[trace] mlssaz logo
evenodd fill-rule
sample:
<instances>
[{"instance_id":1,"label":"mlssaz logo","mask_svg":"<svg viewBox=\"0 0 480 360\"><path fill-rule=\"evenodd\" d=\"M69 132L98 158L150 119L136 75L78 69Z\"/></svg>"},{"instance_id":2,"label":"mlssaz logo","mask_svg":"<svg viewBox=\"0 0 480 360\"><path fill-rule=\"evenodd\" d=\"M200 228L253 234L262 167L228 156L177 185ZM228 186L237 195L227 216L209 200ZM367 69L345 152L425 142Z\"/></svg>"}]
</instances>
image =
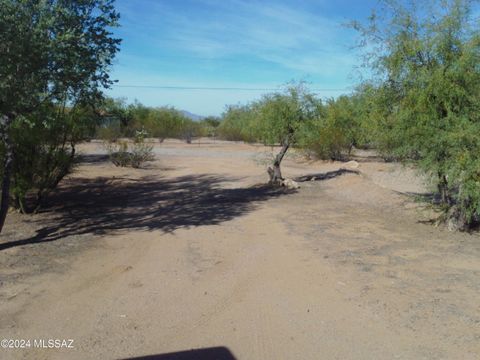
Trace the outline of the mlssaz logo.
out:
<instances>
[{"instance_id":1,"label":"mlssaz logo","mask_svg":"<svg viewBox=\"0 0 480 360\"><path fill-rule=\"evenodd\" d=\"M34 347L37 348L59 349L61 348L72 349L74 348L73 344L74 340L72 339L35 339L34 342Z\"/></svg>"}]
</instances>

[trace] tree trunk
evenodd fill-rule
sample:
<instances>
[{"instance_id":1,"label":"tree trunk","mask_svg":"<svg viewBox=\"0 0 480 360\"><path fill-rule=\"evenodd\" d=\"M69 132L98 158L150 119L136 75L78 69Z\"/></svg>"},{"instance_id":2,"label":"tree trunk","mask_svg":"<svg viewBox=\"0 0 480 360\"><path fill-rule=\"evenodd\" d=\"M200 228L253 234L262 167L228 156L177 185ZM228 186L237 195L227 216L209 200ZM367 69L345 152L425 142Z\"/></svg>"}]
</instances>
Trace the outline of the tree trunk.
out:
<instances>
[{"instance_id":1,"label":"tree trunk","mask_svg":"<svg viewBox=\"0 0 480 360\"><path fill-rule=\"evenodd\" d=\"M447 206L451 204L451 201L448 189L448 182L446 176L438 172L439 181L438 186L438 190L440 194L441 198L442 205L447 205Z\"/></svg>"},{"instance_id":2,"label":"tree trunk","mask_svg":"<svg viewBox=\"0 0 480 360\"><path fill-rule=\"evenodd\" d=\"M283 143L280 151L276 156L273 164L273 168L269 167L267 171L270 177L270 179L269 183L273 185L280 185L283 180L284 180L281 173L281 169L280 166L283 159L290 146L290 143L288 137Z\"/></svg>"},{"instance_id":3,"label":"tree trunk","mask_svg":"<svg viewBox=\"0 0 480 360\"><path fill-rule=\"evenodd\" d=\"M2 132L2 141L5 148L5 155L3 173L2 189L0 203L0 233L2 231L9 208L10 194L10 189L11 175L13 164L13 145L11 141L9 132L10 126L13 122L14 118L13 114L8 116L2 116L1 122Z\"/></svg>"},{"instance_id":4,"label":"tree trunk","mask_svg":"<svg viewBox=\"0 0 480 360\"><path fill-rule=\"evenodd\" d=\"M70 165L74 162L76 151L75 145L72 141L70 144L71 149L70 158L70 163L65 167L61 171L53 181L47 185L47 187L40 189L37 193L37 195L34 203L32 212L36 214L40 209L42 205L43 200L48 196L50 192L56 188L60 182L70 171Z\"/></svg>"}]
</instances>

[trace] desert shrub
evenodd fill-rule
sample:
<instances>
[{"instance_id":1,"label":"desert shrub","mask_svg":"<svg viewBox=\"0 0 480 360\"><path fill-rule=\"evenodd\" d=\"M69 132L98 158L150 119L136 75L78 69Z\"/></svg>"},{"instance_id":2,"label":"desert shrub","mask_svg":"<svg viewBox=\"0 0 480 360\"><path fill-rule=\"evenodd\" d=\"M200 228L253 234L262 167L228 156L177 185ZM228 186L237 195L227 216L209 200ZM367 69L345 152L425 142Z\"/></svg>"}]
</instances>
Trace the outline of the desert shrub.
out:
<instances>
[{"instance_id":1,"label":"desert shrub","mask_svg":"<svg viewBox=\"0 0 480 360\"><path fill-rule=\"evenodd\" d=\"M132 148L131 149L131 160L130 160L132 168L139 168L146 162L154 160L153 146L149 144L145 141L148 134L148 132L143 129L136 132Z\"/></svg>"},{"instance_id":2,"label":"desert shrub","mask_svg":"<svg viewBox=\"0 0 480 360\"><path fill-rule=\"evenodd\" d=\"M108 124L103 124L99 127L96 130L95 138L103 140L109 142L115 142L120 138L122 137L122 132L120 127L118 123L113 122Z\"/></svg>"},{"instance_id":3,"label":"desert shrub","mask_svg":"<svg viewBox=\"0 0 480 360\"><path fill-rule=\"evenodd\" d=\"M131 144L128 141L106 142L105 147L113 164L120 167L126 167L130 166L134 168L140 168L145 162L154 161L153 146L147 143L145 140L148 133L144 130L136 132L134 140Z\"/></svg>"},{"instance_id":4,"label":"desert shrub","mask_svg":"<svg viewBox=\"0 0 480 360\"><path fill-rule=\"evenodd\" d=\"M257 116L254 104L249 104L247 105L234 105L228 106L225 112L223 113L221 122L218 126L217 131L219 137L224 140L237 141L253 142L258 139L258 135L256 132L255 124L257 120Z\"/></svg>"},{"instance_id":5,"label":"desert shrub","mask_svg":"<svg viewBox=\"0 0 480 360\"><path fill-rule=\"evenodd\" d=\"M126 167L130 165L130 154L129 149L128 142L124 140L120 141L112 142L105 141L104 146L107 152L112 163L116 166L122 167Z\"/></svg>"},{"instance_id":6,"label":"desert shrub","mask_svg":"<svg viewBox=\"0 0 480 360\"><path fill-rule=\"evenodd\" d=\"M383 133L378 126L375 116L377 88L373 84L366 82L357 87L353 93L349 96L351 117L351 124L353 132L351 134L355 148L364 149L369 149L373 148L378 149L380 144L379 137L381 137Z\"/></svg>"},{"instance_id":7,"label":"desert shrub","mask_svg":"<svg viewBox=\"0 0 480 360\"><path fill-rule=\"evenodd\" d=\"M311 137L309 142L307 145L307 149L313 153L318 158L332 160L346 160L350 155L352 147L352 144L340 128L326 124L328 125L320 125L318 129L317 136Z\"/></svg>"},{"instance_id":8,"label":"desert shrub","mask_svg":"<svg viewBox=\"0 0 480 360\"><path fill-rule=\"evenodd\" d=\"M203 136L207 136L212 138L216 138L218 134L218 129L220 125L221 122L220 118L214 117L215 116L211 116L204 118L200 123L200 125L202 129Z\"/></svg>"},{"instance_id":9,"label":"desert shrub","mask_svg":"<svg viewBox=\"0 0 480 360\"><path fill-rule=\"evenodd\" d=\"M321 159L344 160L350 156L356 138L357 126L352 103L350 98L346 96L342 96L336 100L332 99L328 100L326 104L320 108L315 117L304 123L299 132L299 145L316 156Z\"/></svg>"},{"instance_id":10,"label":"desert shrub","mask_svg":"<svg viewBox=\"0 0 480 360\"><path fill-rule=\"evenodd\" d=\"M180 138L182 135L182 128L188 119L179 111L172 107L160 107L158 108L149 108L148 111L144 117L136 116L135 123L136 128L143 128L148 132L151 137L158 138L162 143L165 138Z\"/></svg>"},{"instance_id":11,"label":"desert shrub","mask_svg":"<svg viewBox=\"0 0 480 360\"><path fill-rule=\"evenodd\" d=\"M204 123L191 120L192 119L185 119L182 123L181 127L180 138L184 140L186 143L191 144L193 139L205 136L208 136L207 128L206 128Z\"/></svg>"},{"instance_id":12,"label":"desert shrub","mask_svg":"<svg viewBox=\"0 0 480 360\"><path fill-rule=\"evenodd\" d=\"M23 213L27 213L38 210L45 198L73 168L75 164L75 145L89 134L94 125L94 115L92 111L80 108L70 109L49 104L44 106L36 112L30 116L17 119L12 129L12 136L16 144L15 161L13 166L11 196L13 200L13 205Z\"/></svg>"}]
</instances>

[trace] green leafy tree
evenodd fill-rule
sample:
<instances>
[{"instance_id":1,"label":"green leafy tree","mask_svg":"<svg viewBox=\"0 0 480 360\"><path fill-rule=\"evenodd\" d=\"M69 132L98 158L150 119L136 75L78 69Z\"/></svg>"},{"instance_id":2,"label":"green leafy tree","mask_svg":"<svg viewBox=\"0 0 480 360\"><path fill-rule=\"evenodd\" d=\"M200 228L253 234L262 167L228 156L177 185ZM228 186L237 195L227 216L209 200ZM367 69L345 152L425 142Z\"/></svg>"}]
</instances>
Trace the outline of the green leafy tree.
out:
<instances>
[{"instance_id":1,"label":"green leafy tree","mask_svg":"<svg viewBox=\"0 0 480 360\"><path fill-rule=\"evenodd\" d=\"M13 164L11 194L14 200L14 206L23 213L27 213L38 210L43 200L71 170L74 165L75 151L75 144L91 134L94 126L95 113L91 108L77 106L73 108L61 107L50 104L44 104L34 115L26 118L20 118L12 124L11 135L15 145L15 160Z\"/></svg>"},{"instance_id":2,"label":"green leafy tree","mask_svg":"<svg viewBox=\"0 0 480 360\"><path fill-rule=\"evenodd\" d=\"M112 82L108 74L108 69L114 56L119 49L120 40L113 37L108 28L117 25L119 14L114 10L113 0L88 0L76 1L54 0L0 0L0 116L1 138L4 156L2 190L0 210L0 232L3 227L9 205L10 195L10 183L17 145L11 135L17 121L28 121L43 105L49 103L59 107L66 103L72 108L77 106L96 102L101 96L101 88L110 86Z\"/></svg>"},{"instance_id":3,"label":"green leafy tree","mask_svg":"<svg viewBox=\"0 0 480 360\"><path fill-rule=\"evenodd\" d=\"M272 166L267 169L270 177L270 183L277 185L282 183L283 177L281 171L281 163L289 148L296 145L299 141L299 135L303 126L317 117L318 117L321 111L321 102L311 93L308 90L304 84L300 83L301 84L289 86L284 92L266 95L259 102L254 105L254 110L257 117L257 130L259 138L270 144L280 144L281 148L279 152L275 157Z\"/></svg>"},{"instance_id":4,"label":"green leafy tree","mask_svg":"<svg viewBox=\"0 0 480 360\"><path fill-rule=\"evenodd\" d=\"M464 228L478 222L480 213L480 171L479 162L480 140L478 136L480 129L480 33L478 22L473 16L473 1L463 0L426 1L421 9L413 1L407 4L391 1L383 1L386 5L381 17L373 14L368 25L354 24L363 36L364 43L368 45L367 60L378 76L379 113L383 114L384 131L387 135L386 147L393 157L418 164L421 169L430 175L440 194L440 200L453 227Z\"/></svg>"}]
</instances>

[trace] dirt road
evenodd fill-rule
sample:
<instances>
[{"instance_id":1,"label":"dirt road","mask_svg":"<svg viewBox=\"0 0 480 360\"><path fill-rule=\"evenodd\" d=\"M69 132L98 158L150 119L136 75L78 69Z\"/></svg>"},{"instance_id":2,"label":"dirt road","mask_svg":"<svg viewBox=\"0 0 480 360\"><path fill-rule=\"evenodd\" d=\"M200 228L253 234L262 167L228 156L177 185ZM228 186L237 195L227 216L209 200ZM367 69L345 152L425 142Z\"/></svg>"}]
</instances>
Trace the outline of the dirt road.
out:
<instances>
[{"instance_id":1,"label":"dirt road","mask_svg":"<svg viewBox=\"0 0 480 360\"><path fill-rule=\"evenodd\" d=\"M423 193L423 183L410 171L396 165L369 161L360 163L359 174L336 172L345 164L303 161L294 157L286 160L284 174L292 178L315 173L316 181L303 182L297 192L278 191L254 185L266 181L265 170L255 162L268 149L251 145L222 143L189 145L169 141L156 147L157 160L143 170L116 168L108 162L94 143L83 146L84 162L52 197L44 212L29 218L12 213L0 241L0 339L31 339L30 349L0 349L0 359L122 359L156 355L160 359L480 359L480 236L454 233L418 221L426 216L406 193ZM73 339L73 348L50 349L34 347L33 339Z\"/></svg>"}]
</instances>

